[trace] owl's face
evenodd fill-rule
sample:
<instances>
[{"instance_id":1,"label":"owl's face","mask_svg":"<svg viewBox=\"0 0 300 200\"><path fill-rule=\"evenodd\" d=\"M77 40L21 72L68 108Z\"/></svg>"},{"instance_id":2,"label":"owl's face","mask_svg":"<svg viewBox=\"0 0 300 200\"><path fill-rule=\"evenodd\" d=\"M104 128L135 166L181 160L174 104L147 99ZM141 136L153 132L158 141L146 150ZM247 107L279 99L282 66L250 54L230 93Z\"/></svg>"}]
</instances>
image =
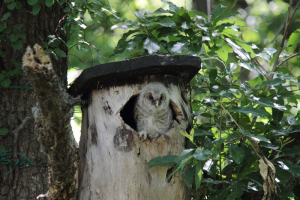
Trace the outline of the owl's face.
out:
<instances>
[{"instance_id":1,"label":"owl's face","mask_svg":"<svg viewBox=\"0 0 300 200\"><path fill-rule=\"evenodd\" d=\"M150 110L155 111L167 108L169 105L170 98L169 97L169 93L167 89L163 84L159 83L150 83L144 87L140 95L139 101L142 101L140 105L142 105L146 107Z\"/></svg>"},{"instance_id":2,"label":"owl's face","mask_svg":"<svg viewBox=\"0 0 300 200\"><path fill-rule=\"evenodd\" d=\"M163 104L165 102L166 98L166 94L162 93L152 93L150 92L146 94L145 97L145 99L149 102L147 103L155 107L156 108L157 108Z\"/></svg>"}]
</instances>

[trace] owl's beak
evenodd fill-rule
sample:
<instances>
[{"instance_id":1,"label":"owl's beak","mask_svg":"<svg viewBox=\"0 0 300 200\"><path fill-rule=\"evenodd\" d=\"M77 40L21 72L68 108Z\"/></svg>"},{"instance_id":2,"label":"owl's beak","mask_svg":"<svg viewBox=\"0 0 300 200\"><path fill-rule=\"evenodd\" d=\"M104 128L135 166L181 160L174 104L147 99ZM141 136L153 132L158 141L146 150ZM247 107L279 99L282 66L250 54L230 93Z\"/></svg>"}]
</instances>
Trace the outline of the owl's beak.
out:
<instances>
[{"instance_id":1,"label":"owl's beak","mask_svg":"<svg viewBox=\"0 0 300 200\"><path fill-rule=\"evenodd\" d=\"M159 99L156 99L154 103L155 107L157 108L158 107L160 102Z\"/></svg>"}]
</instances>

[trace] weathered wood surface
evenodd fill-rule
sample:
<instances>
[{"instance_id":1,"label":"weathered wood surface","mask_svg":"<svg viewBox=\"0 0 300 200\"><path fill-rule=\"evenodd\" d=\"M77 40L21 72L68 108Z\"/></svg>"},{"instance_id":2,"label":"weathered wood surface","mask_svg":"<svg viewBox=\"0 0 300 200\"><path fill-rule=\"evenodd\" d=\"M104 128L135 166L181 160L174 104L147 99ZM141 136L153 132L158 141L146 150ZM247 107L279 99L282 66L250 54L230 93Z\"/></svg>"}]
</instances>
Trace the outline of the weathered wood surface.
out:
<instances>
[{"instance_id":1,"label":"weathered wood surface","mask_svg":"<svg viewBox=\"0 0 300 200\"><path fill-rule=\"evenodd\" d=\"M168 132L161 137L151 141L140 139L138 133L123 121L126 116L126 112L121 118L120 112L130 98L138 94L147 81L142 84L136 84L103 88L100 90L93 90L90 95L89 106L83 108L83 113L82 132L80 146L79 189L78 199L83 200L88 199L123 200L174 200L183 200L188 199L189 194L185 185L184 176L177 171L170 180L166 180L167 173L170 173L170 167L156 167L150 168L146 165L151 159L158 156L173 155L177 155L184 150L184 137L180 134L180 130L185 131L188 125L188 121L183 114L181 105L176 100L172 103L177 113L177 118L182 124L178 124L174 119L174 127ZM181 95L181 86L171 83L169 85L172 100L172 95Z\"/></svg>"}]
</instances>

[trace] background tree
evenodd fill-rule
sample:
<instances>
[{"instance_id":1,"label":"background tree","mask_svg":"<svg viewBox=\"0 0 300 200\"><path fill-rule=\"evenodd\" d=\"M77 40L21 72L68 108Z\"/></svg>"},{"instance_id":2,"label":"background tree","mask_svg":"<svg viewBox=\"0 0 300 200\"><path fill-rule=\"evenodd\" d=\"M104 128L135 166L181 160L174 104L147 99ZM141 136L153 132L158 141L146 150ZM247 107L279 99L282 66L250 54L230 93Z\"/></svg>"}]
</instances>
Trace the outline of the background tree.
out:
<instances>
[{"instance_id":1,"label":"background tree","mask_svg":"<svg viewBox=\"0 0 300 200\"><path fill-rule=\"evenodd\" d=\"M0 199L34 199L39 194L47 192L49 187L48 180L47 158L41 151L40 145L34 132L35 126L32 117L32 108L36 103L36 99L30 82L21 69L21 60L27 46L32 46L37 43L41 44L46 41L49 35L55 35L65 40L67 38L60 33L60 27L63 20L65 4L62 0L61 3L49 1L42 2L34 1L24 1L6 0L0 2L0 16L1 20L0 25L0 78L1 86L0 90L1 108L1 134L0 138L1 152L6 152L6 154L0 156ZM67 85L67 57L61 57L53 60L56 72L63 85ZM67 52L66 45L58 45L62 51Z\"/></svg>"}]
</instances>

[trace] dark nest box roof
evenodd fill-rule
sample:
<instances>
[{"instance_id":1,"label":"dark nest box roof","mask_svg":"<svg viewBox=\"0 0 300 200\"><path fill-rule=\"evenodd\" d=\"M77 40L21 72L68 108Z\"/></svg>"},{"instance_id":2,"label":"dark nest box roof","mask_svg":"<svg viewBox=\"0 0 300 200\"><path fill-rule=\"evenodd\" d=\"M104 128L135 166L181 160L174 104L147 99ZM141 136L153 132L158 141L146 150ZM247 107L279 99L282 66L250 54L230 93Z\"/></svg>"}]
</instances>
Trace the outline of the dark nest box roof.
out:
<instances>
[{"instance_id":1,"label":"dark nest box roof","mask_svg":"<svg viewBox=\"0 0 300 200\"><path fill-rule=\"evenodd\" d=\"M74 96L81 95L85 95L89 93L92 89L99 89L105 86L112 86L123 85L127 83L137 83L142 80L140 78L149 75L163 74L172 75L176 76L180 78L184 81L189 82L196 73L200 70L201 66L201 60L199 57L184 55L151 55L122 61L103 64L99 65L89 68L85 69L80 75L71 85L68 92Z\"/></svg>"}]
</instances>

